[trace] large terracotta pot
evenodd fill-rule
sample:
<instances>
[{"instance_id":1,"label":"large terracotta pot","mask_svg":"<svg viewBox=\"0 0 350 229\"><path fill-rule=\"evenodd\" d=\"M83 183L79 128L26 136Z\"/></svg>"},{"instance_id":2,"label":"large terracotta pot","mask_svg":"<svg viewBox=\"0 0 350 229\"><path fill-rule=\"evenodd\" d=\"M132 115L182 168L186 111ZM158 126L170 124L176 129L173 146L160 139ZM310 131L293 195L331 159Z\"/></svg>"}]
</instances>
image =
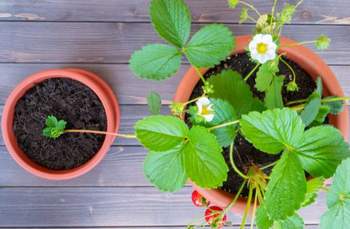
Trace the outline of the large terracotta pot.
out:
<instances>
[{"instance_id":1,"label":"large terracotta pot","mask_svg":"<svg viewBox=\"0 0 350 229\"><path fill-rule=\"evenodd\" d=\"M294 46L292 45L297 42L287 38L283 37L281 39L281 47L286 46L293 46L291 47L280 48L279 53L286 53L287 58L295 62L307 72L315 79L318 77L322 78L324 89L324 96L334 95L335 96L345 96L342 89L334 74L327 64L316 54L311 50L303 46ZM200 79L193 68L190 68L184 76L177 89L174 101L181 102L185 102L189 100L193 90ZM203 189L193 185L194 188L212 203L223 208L227 206L232 200L234 196L221 190L215 189ZM347 141L349 137L349 130L348 109L346 106L343 112L336 116L330 115L330 123L340 130ZM233 53L241 53L245 52L251 39L251 36L240 36L236 38L236 47ZM233 208L232 211L242 215L246 202L245 198L240 198L237 203ZM203 74L208 70L206 69L200 69Z\"/></svg>"},{"instance_id":2,"label":"large terracotta pot","mask_svg":"<svg viewBox=\"0 0 350 229\"><path fill-rule=\"evenodd\" d=\"M15 161L23 168L34 175L51 180L64 180L74 178L82 175L88 172L96 166L101 161L108 151L115 138L112 136L106 136L102 145L98 152L88 161L82 165L76 168L67 170L50 170L37 164L30 160L17 144L16 138L13 131L13 123L15 108L18 100L31 88L35 85L49 78L68 78L78 81L91 89L99 98L105 110L107 121L107 132L117 132L119 127L120 114L118 102L111 88L98 76L93 73L80 69L54 69L37 73L30 76L20 83L16 87L9 96L6 102L3 112L1 125L3 138L7 149Z\"/></svg>"}]
</instances>

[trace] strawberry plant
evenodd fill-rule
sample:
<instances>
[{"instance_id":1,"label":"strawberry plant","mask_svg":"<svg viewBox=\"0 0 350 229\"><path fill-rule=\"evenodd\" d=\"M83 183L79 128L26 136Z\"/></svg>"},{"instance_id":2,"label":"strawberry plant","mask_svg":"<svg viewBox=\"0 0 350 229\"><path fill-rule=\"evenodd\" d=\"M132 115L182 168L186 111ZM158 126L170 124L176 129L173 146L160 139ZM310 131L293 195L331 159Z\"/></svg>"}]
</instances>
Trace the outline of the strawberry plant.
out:
<instances>
[{"instance_id":1,"label":"strawberry plant","mask_svg":"<svg viewBox=\"0 0 350 229\"><path fill-rule=\"evenodd\" d=\"M262 14L252 5L244 1L236 0L228 0L230 8L235 8L239 5L243 6L240 18L241 24L248 20L256 23L252 38L246 49L254 68L245 75L231 69L224 69L220 73L204 76L200 68L210 68L225 60L235 47L235 40L230 29L223 25L217 24L204 26L191 36L191 12L183 0L152 0L150 4L150 14L153 27L166 44L149 44L132 54L130 61L130 68L140 79L161 80L169 78L177 72L184 56L196 72L202 85L201 95L191 99L187 102L172 102L170 106L171 114L161 115L161 97L154 91L147 98L151 115L140 120L135 125L135 134L126 135L95 130L77 130L65 129L67 123L52 116L48 116L43 135L53 138L74 132L100 134L110 134L121 137L136 138L148 151L144 164L144 173L151 183L162 191L174 192L182 188L188 179L200 187L212 189L221 187L228 178L228 171L232 170L242 181L235 196L230 204L224 209L210 205L205 212L204 220L213 228L221 228L226 223L228 211L236 204L239 198L247 188L247 202L242 219L241 228L245 228L250 211L252 229L255 222L259 229L278 228L303 228L303 219L297 214L298 210L313 203L319 190L328 190L323 184L324 180L336 174L334 185L329 189L328 200L329 209L323 216L321 222L323 228L345 228L349 223L350 201L350 190L346 176L350 168L350 151L339 130L326 123L328 114L338 115L343 109L344 103L349 97L323 97L323 87L321 78L317 78L315 90L306 98L289 101L283 99L283 89L288 93L296 93L300 88L297 80L298 74L280 51L282 47L280 42L284 24L291 22L294 13L302 1L294 5L286 3L281 12L276 12L277 0L274 0L271 12ZM267 155L279 155L278 159L266 165L251 164L246 171L242 171L235 160L235 140L239 134L256 149ZM314 41L300 42L294 46L312 43L319 49L326 49L331 41L328 37L322 35ZM195 206L204 206L208 204L199 193L194 193L192 199ZM291 73L291 79L286 80L280 69L282 63ZM222 154L226 149L229 153L228 164ZM253 88L248 84L248 80L254 80ZM264 96L257 97L255 90ZM188 228L192 228L199 224L191 224Z\"/></svg>"}]
</instances>

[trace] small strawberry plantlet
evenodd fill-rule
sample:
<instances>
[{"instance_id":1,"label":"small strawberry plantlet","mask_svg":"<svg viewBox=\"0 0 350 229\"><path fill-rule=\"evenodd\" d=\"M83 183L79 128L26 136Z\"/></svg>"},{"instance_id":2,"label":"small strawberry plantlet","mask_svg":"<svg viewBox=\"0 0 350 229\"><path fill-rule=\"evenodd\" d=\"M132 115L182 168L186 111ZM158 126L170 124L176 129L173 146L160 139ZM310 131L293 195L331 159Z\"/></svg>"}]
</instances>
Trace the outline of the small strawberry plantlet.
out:
<instances>
[{"instance_id":1,"label":"small strawberry plantlet","mask_svg":"<svg viewBox=\"0 0 350 229\"><path fill-rule=\"evenodd\" d=\"M170 105L171 115L160 115L161 101L160 96L154 91L147 98L151 115L140 120L135 125L135 134L125 135L94 130L70 130L64 128L63 121L48 117L43 134L51 138L57 138L61 135L74 132L102 134L109 134L121 137L136 138L148 151L144 164L144 173L151 183L162 191L174 192L182 188L188 179L200 187L208 189L220 189L231 192L234 196L232 202L223 208L209 205L201 222L190 224L188 228L193 228L205 222L214 228L224 227L230 209L235 206L240 197L246 197L246 206L243 212L241 228L245 227L251 212L250 224L253 229L254 221L259 229L278 228L303 228L303 220L296 211L313 203L319 190L326 190L323 186L324 179L332 177L340 164L346 159L336 174L336 182L329 194L329 210L322 219L323 228L339 228L347 223L342 215L347 215L348 191L339 185L345 183L344 172L350 151L339 130L328 124L327 114L338 115L343 109L344 103L349 97L323 97L323 87L321 77L315 81L295 63L288 59L282 49L281 36L284 24L291 22L294 13L302 1L295 5L286 4L281 12L276 12L277 0L274 0L272 11L263 15L252 5L244 1L236 0L229 0L229 5L232 9L242 4L241 22L248 20L256 22L256 28L244 54L238 54L227 58L235 47L235 39L229 29L223 25L209 25L202 28L190 38L191 24L190 10L183 0L152 0L150 4L150 15L154 29L167 44L155 44L147 45L133 54L130 60L130 68L139 78L151 80L164 80L175 74L180 66L182 57L185 56L200 80L188 102L173 101ZM327 36L322 35L314 41L287 44L292 47L312 43L319 49L328 48L330 40ZM195 205L206 206L206 202L196 193L192 198ZM248 67L228 66L228 61L236 58ZM257 154L266 160L259 161L250 154ZM206 74L202 74L203 67L210 68ZM333 215L337 219L335 223L329 220ZM250 150L242 152L242 145ZM234 185L230 185L232 180L237 181ZM305 86L299 82L308 82ZM244 161L245 156L249 159Z\"/></svg>"}]
</instances>

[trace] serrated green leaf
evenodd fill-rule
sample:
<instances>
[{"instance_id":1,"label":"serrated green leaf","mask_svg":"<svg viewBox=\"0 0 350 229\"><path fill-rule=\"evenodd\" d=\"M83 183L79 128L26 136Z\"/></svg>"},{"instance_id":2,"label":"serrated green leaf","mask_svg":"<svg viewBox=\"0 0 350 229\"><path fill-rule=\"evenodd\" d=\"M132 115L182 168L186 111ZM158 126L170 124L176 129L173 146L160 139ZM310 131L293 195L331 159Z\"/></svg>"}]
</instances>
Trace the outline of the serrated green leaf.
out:
<instances>
[{"instance_id":1,"label":"serrated green leaf","mask_svg":"<svg viewBox=\"0 0 350 229\"><path fill-rule=\"evenodd\" d=\"M256 87L258 91L263 92L267 90L270 86L275 75L279 70L278 67L278 60L276 57L276 60L269 61L261 65L256 75L255 82L256 82L255 87Z\"/></svg>"},{"instance_id":2,"label":"serrated green leaf","mask_svg":"<svg viewBox=\"0 0 350 229\"><path fill-rule=\"evenodd\" d=\"M223 157L221 153L222 150L216 139L215 135L211 134L206 128L199 126L195 126L191 128L188 137L188 141L185 146L184 151L184 162L186 173L191 179L195 183L200 186L204 188L216 188L221 186L227 177L228 168Z\"/></svg>"},{"instance_id":3,"label":"serrated green leaf","mask_svg":"<svg viewBox=\"0 0 350 229\"><path fill-rule=\"evenodd\" d=\"M56 127L57 123L58 123L58 119L54 116L53 115L49 115L46 119L45 121L45 125L48 127Z\"/></svg>"},{"instance_id":4,"label":"serrated green leaf","mask_svg":"<svg viewBox=\"0 0 350 229\"><path fill-rule=\"evenodd\" d=\"M45 122L45 126L43 130L42 131L42 135L48 138L56 139L62 135L63 134L64 134L67 122L63 120L58 120L55 116L51 115L50 115L46 118Z\"/></svg>"},{"instance_id":5,"label":"serrated green leaf","mask_svg":"<svg viewBox=\"0 0 350 229\"><path fill-rule=\"evenodd\" d=\"M225 59L232 51L234 47L234 41L232 33L226 26L217 24L212 24L214 25L209 25L202 28L196 33L193 36L189 42L184 50L186 56L191 64L197 67L212 67L217 64L221 61Z\"/></svg>"},{"instance_id":6,"label":"serrated green leaf","mask_svg":"<svg viewBox=\"0 0 350 229\"><path fill-rule=\"evenodd\" d=\"M340 132L335 127L325 125L323 126L314 127L304 132L302 143L298 148L297 151L298 158L299 157L304 169L314 177L322 176L326 178L331 177L342 160L350 156L350 152L347 144L344 140Z\"/></svg>"},{"instance_id":7,"label":"serrated green leaf","mask_svg":"<svg viewBox=\"0 0 350 229\"><path fill-rule=\"evenodd\" d=\"M329 106L331 114L336 115L343 111L344 106L344 102L342 101L330 101L333 99L337 98L337 96L328 96L330 97L325 97L322 102L323 105L325 105ZM328 99L329 101L329 102L327 101Z\"/></svg>"},{"instance_id":8,"label":"serrated green leaf","mask_svg":"<svg viewBox=\"0 0 350 229\"><path fill-rule=\"evenodd\" d=\"M267 88L264 101L265 105L268 109L281 108L283 108L284 107L282 95L282 90L284 79L284 77L282 76L274 76L271 85Z\"/></svg>"},{"instance_id":9,"label":"serrated green leaf","mask_svg":"<svg viewBox=\"0 0 350 229\"><path fill-rule=\"evenodd\" d=\"M324 123L327 117L330 112L330 107L326 105L321 105L321 106L317 115L314 121L311 125L312 126L319 125Z\"/></svg>"},{"instance_id":10,"label":"serrated green leaf","mask_svg":"<svg viewBox=\"0 0 350 229\"><path fill-rule=\"evenodd\" d=\"M316 81L316 87L317 85L316 90L316 94L317 92L320 97L322 97L323 93L323 87L322 80L319 76Z\"/></svg>"},{"instance_id":11,"label":"serrated green leaf","mask_svg":"<svg viewBox=\"0 0 350 229\"><path fill-rule=\"evenodd\" d=\"M286 108L282 109L277 109L264 111L263 113L251 112L247 115L243 115L240 122L241 127L241 131L247 140L253 144L258 149L266 153L275 154L279 153L286 148L291 150L297 148L301 143L305 127L300 118L296 112Z\"/></svg>"},{"instance_id":12,"label":"serrated green leaf","mask_svg":"<svg viewBox=\"0 0 350 229\"><path fill-rule=\"evenodd\" d=\"M187 177L183 163L183 156L182 151L184 146L185 145L181 144L167 151L161 152L149 152L145 160L144 165L144 171L145 175L150 181L153 184L158 188L163 191L167 191L174 192L182 188L187 180Z\"/></svg>"},{"instance_id":13,"label":"serrated green leaf","mask_svg":"<svg viewBox=\"0 0 350 229\"><path fill-rule=\"evenodd\" d=\"M319 191L324 185L324 183L325 179L322 177L318 177L307 181L307 191L306 193L304 202L302 203L302 207L305 207L315 202L317 195Z\"/></svg>"},{"instance_id":14,"label":"serrated green leaf","mask_svg":"<svg viewBox=\"0 0 350 229\"><path fill-rule=\"evenodd\" d=\"M301 205L304 200L306 191L306 180L305 176L304 171L298 158L294 152L284 152L281 158L275 166L272 171L270 176L270 180L267 186L265 195L265 199L264 203L269 216L273 221L279 220L283 220L292 215L299 209Z\"/></svg>"},{"instance_id":15,"label":"serrated green leaf","mask_svg":"<svg viewBox=\"0 0 350 229\"><path fill-rule=\"evenodd\" d=\"M149 116L143 119L138 121L135 125L135 130L137 138L144 146L150 150L155 151L164 151L169 150L174 147L184 142L185 139L188 134L189 130L185 123L181 120L175 117L171 116L157 115Z\"/></svg>"},{"instance_id":16,"label":"serrated green leaf","mask_svg":"<svg viewBox=\"0 0 350 229\"><path fill-rule=\"evenodd\" d=\"M161 106L161 98L159 94L157 92L151 91L147 97L147 101L149 112L153 115L155 115L160 114Z\"/></svg>"},{"instance_id":17,"label":"serrated green leaf","mask_svg":"<svg viewBox=\"0 0 350 229\"><path fill-rule=\"evenodd\" d=\"M163 80L168 78L172 75L176 73L180 66L181 62L181 53L174 47L166 45L160 44L152 44L144 46L141 50L139 50L133 53L131 57L129 66L132 71L139 77L144 79L155 80Z\"/></svg>"},{"instance_id":18,"label":"serrated green leaf","mask_svg":"<svg viewBox=\"0 0 350 229\"><path fill-rule=\"evenodd\" d=\"M295 215L291 216L284 220L281 220L274 222L273 227L273 229L304 229L304 222L302 218L297 214L293 214Z\"/></svg>"},{"instance_id":19,"label":"serrated green leaf","mask_svg":"<svg viewBox=\"0 0 350 229\"><path fill-rule=\"evenodd\" d=\"M174 45L180 48L184 46L188 40L190 34L191 26L191 14L189 8L183 0L152 0L150 6L150 15L152 23L155 29L162 38Z\"/></svg>"},{"instance_id":20,"label":"serrated green leaf","mask_svg":"<svg viewBox=\"0 0 350 229\"><path fill-rule=\"evenodd\" d=\"M209 123L211 127L212 126L213 126L225 123L232 121L238 120L238 116L232 106L226 101L219 99L210 99L213 105L214 115L214 116L213 120ZM217 137L218 142L222 147L226 147L230 145L234 140L236 133L237 125L232 125L221 128L215 129L211 132Z\"/></svg>"},{"instance_id":21,"label":"serrated green leaf","mask_svg":"<svg viewBox=\"0 0 350 229\"><path fill-rule=\"evenodd\" d=\"M331 228L342 229L347 229L350 224L350 182L349 178L350 170L350 159L345 159L339 166L336 171L333 181L333 183L327 195L327 204L329 209L321 218L321 229L327 229Z\"/></svg>"},{"instance_id":22,"label":"serrated green leaf","mask_svg":"<svg viewBox=\"0 0 350 229\"><path fill-rule=\"evenodd\" d=\"M317 116L319 112L319 110L321 106L321 96L317 93L314 92L308 99L308 100L303 110L300 115L305 125L306 126L310 125L315 119Z\"/></svg>"},{"instance_id":23,"label":"serrated green leaf","mask_svg":"<svg viewBox=\"0 0 350 229\"><path fill-rule=\"evenodd\" d=\"M265 110L265 108L261 101L253 96L253 95L248 84L244 81L239 73L231 70L227 70L221 72L221 73L210 77L207 82L214 86L214 92L210 94L210 98L217 98L225 100L229 102L233 107L239 116L247 113L251 111L261 111Z\"/></svg>"},{"instance_id":24,"label":"serrated green leaf","mask_svg":"<svg viewBox=\"0 0 350 229\"><path fill-rule=\"evenodd\" d=\"M265 208L263 204L261 204L257 210L256 215L256 224L258 229L270 229L272 227L273 223L273 222L269 217Z\"/></svg>"}]
</instances>

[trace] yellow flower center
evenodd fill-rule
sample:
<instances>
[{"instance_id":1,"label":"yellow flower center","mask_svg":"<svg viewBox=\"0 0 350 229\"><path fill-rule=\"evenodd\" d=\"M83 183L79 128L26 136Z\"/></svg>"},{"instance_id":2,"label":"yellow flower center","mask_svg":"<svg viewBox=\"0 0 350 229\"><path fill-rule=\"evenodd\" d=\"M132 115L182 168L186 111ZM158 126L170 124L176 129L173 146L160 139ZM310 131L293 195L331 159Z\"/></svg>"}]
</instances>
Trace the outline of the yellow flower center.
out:
<instances>
[{"instance_id":1,"label":"yellow flower center","mask_svg":"<svg viewBox=\"0 0 350 229\"><path fill-rule=\"evenodd\" d=\"M257 52L262 55L265 54L266 54L266 53L268 49L268 48L267 44L263 43L258 43L257 46Z\"/></svg>"},{"instance_id":2,"label":"yellow flower center","mask_svg":"<svg viewBox=\"0 0 350 229\"><path fill-rule=\"evenodd\" d=\"M201 115L207 115L211 114L211 110L210 110L208 105L203 105L202 108Z\"/></svg>"}]
</instances>

